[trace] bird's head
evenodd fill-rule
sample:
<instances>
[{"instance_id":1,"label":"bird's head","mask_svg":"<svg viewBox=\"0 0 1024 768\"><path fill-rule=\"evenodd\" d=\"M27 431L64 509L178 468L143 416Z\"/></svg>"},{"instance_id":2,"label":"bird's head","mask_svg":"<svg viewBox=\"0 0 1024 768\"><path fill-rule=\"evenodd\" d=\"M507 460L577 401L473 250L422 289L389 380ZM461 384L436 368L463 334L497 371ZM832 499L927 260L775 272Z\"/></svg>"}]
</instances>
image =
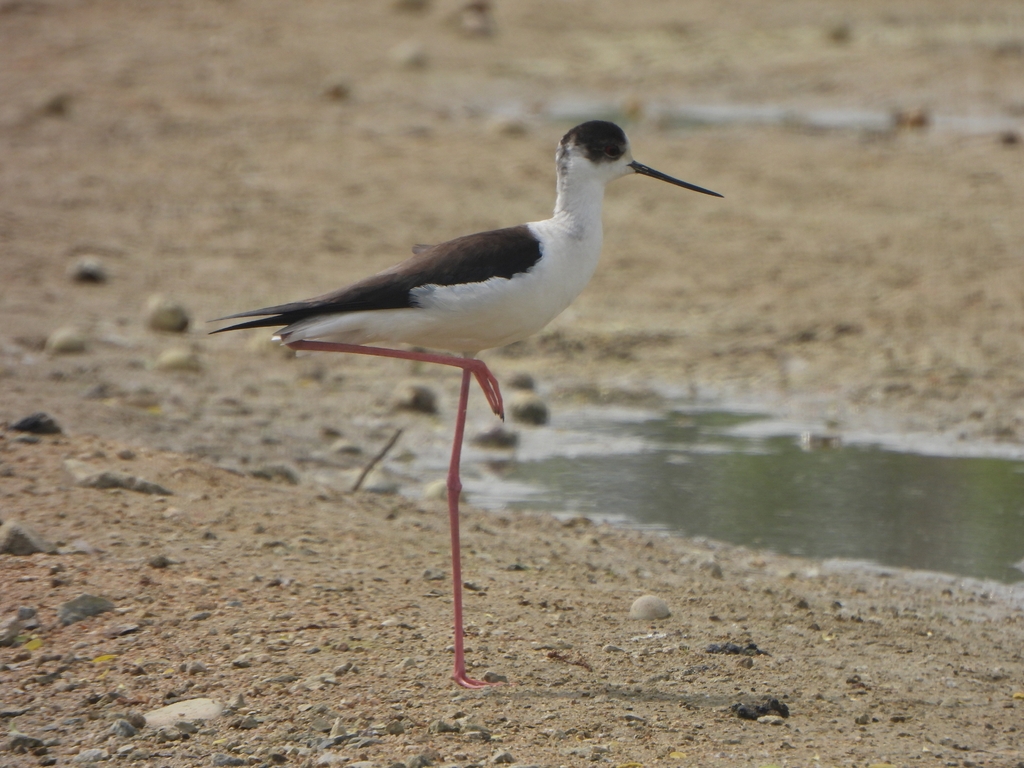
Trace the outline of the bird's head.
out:
<instances>
[{"instance_id":1,"label":"bird's head","mask_svg":"<svg viewBox=\"0 0 1024 768\"><path fill-rule=\"evenodd\" d=\"M559 144L556 154L556 161L559 176L587 178L605 184L617 178L634 173L661 180L691 190L718 197L722 195L669 176L633 160L628 138L620 127L611 122L596 120L578 125L565 134Z\"/></svg>"}]
</instances>

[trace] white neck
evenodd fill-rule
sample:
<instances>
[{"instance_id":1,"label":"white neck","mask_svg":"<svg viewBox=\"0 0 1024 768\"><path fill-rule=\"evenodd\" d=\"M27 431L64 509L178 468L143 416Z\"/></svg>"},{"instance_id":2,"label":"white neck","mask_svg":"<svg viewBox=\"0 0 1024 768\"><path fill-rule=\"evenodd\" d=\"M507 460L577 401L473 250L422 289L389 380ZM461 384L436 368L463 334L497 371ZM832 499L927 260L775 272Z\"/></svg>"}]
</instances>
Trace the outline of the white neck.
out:
<instances>
[{"instance_id":1,"label":"white neck","mask_svg":"<svg viewBox=\"0 0 1024 768\"><path fill-rule=\"evenodd\" d=\"M575 238L596 237L600 240L602 233L601 215L605 184L604 180L588 173L570 173L559 173L557 183L557 195L553 218L563 224L567 232Z\"/></svg>"}]
</instances>

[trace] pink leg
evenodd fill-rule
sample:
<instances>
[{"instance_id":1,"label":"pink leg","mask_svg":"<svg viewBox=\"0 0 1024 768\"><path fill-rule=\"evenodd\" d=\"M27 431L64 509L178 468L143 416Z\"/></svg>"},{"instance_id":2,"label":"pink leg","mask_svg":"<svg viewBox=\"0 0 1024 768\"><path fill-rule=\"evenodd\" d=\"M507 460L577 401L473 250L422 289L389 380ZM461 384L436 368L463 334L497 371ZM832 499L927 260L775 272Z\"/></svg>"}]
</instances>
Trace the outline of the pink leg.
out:
<instances>
[{"instance_id":1,"label":"pink leg","mask_svg":"<svg viewBox=\"0 0 1024 768\"><path fill-rule=\"evenodd\" d=\"M497 381L487 367L479 360L450 356L328 342L300 340L286 345L296 350L345 352L437 363L461 368L463 372L457 417L447 483L452 560L455 653L453 679L461 686L468 688L481 688L492 684L468 677L465 668L462 602L461 551L459 528L459 498L462 488L460 477L460 465L468 403L471 373L475 376L495 414L504 419L502 399Z\"/></svg>"},{"instance_id":2,"label":"pink leg","mask_svg":"<svg viewBox=\"0 0 1024 768\"><path fill-rule=\"evenodd\" d=\"M304 340L285 343L294 350L340 352L404 359L440 364L460 368L464 371L471 371L476 378L493 412L504 421L503 402L497 380L482 361L472 358L466 358L449 355L401 350L331 342Z\"/></svg>"},{"instance_id":3,"label":"pink leg","mask_svg":"<svg viewBox=\"0 0 1024 768\"><path fill-rule=\"evenodd\" d=\"M464 369L447 483L449 516L451 540L454 617L454 641L455 653L453 678L457 684L467 688L478 688L487 687L488 683L470 678L466 674L464 654L464 640L462 604L461 550L459 530L459 499L462 488L460 477L460 463L470 384L470 369Z\"/></svg>"}]
</instances>

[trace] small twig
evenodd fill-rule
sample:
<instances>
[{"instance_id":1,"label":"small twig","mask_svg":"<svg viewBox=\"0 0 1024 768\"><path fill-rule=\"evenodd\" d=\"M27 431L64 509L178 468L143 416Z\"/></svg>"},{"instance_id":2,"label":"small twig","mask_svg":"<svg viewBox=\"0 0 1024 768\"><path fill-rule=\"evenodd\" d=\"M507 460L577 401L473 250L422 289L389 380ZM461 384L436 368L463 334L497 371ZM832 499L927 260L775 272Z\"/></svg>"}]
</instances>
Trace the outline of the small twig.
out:
<instances>
[{"instance_id":1,"label":"small twig","mask_svg":"<svg viewBox=\"0 0 1024 768\"><path fill-rule=\"evenodd\" d=\"M395 444L403 432L403 428L399 428L387 443L370 461L364 468L357 479L352 488L352 492L358 491L365 479L371 471L385 456Z\"/></svg>"}]
</instances>

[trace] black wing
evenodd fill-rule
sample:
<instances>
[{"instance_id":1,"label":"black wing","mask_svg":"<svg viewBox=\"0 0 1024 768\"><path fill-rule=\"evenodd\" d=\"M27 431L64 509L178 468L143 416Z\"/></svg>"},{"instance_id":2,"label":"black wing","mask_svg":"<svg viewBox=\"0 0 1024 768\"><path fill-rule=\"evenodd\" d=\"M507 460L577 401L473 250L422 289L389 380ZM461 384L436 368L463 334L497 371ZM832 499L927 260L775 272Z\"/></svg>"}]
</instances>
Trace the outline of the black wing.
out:
<instances>
[{"instance_id":1,"label":"black wing","mask_svg":"<svg viewBox=\"0 0 1024 768\"><path fill-rule=\"evenodd\" d=\"M261 327L286 326L311 316L361 311L416 307L411 290L426 285L446 286L482 282L492 278L511 278L532 268L541 257L540 243L526 225L468 235L433 246L416 246L412 257L396 266L331 293L305 300L230 315L219 320L253 317L260 318L219 329L211 333Z\"/></svg>"}]
</instances>

